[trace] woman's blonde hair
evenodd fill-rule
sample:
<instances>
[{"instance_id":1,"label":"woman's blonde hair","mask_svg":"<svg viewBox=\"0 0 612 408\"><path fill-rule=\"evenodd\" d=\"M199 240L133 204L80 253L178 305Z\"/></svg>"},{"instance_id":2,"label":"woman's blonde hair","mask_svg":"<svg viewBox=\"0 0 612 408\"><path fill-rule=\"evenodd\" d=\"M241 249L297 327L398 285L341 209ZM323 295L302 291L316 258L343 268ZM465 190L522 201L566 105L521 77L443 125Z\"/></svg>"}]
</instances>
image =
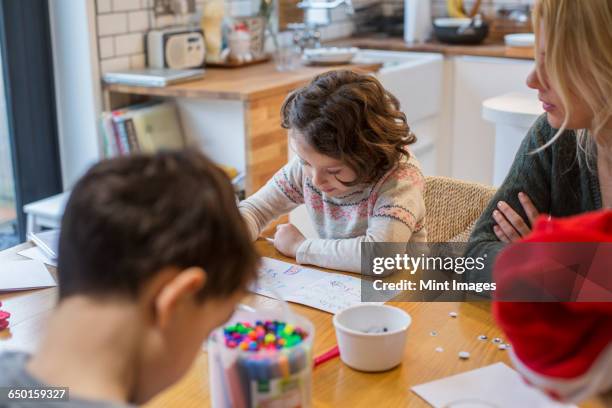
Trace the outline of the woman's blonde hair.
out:
<instances>
[{"instance_id":1,"label":"woman's blonde hair","mask_svg":"<svg viewBox=\"0 0 612 408\"><path fill-rule=\"evenodd\" d=\"M585 151L589 157L594 141L601 145L612 144L612 140L606 141L601 138L601 133L612 117L612 30L612 0L538 0L534 6L533 18L536 37L544 36L546 52L544 56L537 52L536 58L541 58L547 73L549 85L558 93L565 111L564 122L555 136L548 145L558 138L566 129L573 110L572 102L579 98L583 100L594 114L590 128L578 130L579 148ZM543 78L540 67L537 72L541 83ZM592 140L588 137L589 133L593 136Z\"/></svg>"}]
</instances>

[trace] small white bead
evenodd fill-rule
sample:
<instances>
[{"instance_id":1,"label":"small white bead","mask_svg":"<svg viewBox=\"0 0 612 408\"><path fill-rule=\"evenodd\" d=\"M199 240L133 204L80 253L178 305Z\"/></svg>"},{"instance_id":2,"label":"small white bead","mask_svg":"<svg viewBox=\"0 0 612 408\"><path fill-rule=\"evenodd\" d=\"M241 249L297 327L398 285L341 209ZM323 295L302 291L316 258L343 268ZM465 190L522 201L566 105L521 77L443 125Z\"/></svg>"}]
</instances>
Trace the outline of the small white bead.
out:
<instances>
[{"instance_id":1,"label":"small white bead","mask_svg":"<svg viewBox=\"0 0 612 408\"><path fill-rule=\"evenodd\" d=\"M439 353L440 353L444 351L445 350L441 347L438 347L434 350Z\"/></svg>"},{"instance_id":2,"label":"small white bead","mask_svg":"<svg viewBox=\"0 0 612 408\"><path fill-rule=\"evenodd\" d=\"M455 312L450 312L449 315L450 317L455 318L459 315Z\"/></svg>"},{"instance_id":3,"label":"small white bead","mask_svg":"<svg viewBox=\"0 0 612 408\"><path fill-rule=\"evenodd\" d=\"M461 351L458 353L458 357L461 359L469 359L470 355L470 353L466 351Z\"/></svg>"}]
</instances>

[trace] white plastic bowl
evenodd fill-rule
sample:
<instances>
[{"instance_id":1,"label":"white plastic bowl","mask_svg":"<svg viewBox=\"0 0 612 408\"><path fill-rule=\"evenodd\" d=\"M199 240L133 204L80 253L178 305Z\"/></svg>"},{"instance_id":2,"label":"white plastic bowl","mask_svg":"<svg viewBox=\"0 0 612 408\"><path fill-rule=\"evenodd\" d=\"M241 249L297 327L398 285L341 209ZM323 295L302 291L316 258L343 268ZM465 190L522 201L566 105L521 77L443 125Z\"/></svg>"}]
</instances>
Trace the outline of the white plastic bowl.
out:
<instances>
[{"instance_id":1,"label":"white plastic bowl","mask_svg":"<svg viewBox=\"0 0 612 408\"><path fill-rule=\"evenodd\" d=\"M335 315L333 319L341 360L350 367L360 371L373 372L388 370L400 364L403 358L406 340L407 332L412 320L409 314L394 306L365 304L348 308Z\"/></svg>"},{"instance_id":2,"label":"white plastic bowl","mask_svg":"<svg viewBox=\"0 0 612 408\"><path fill-rule=\"evenodd\" d=\"M535 35L532 33L523 33L521 34L509 34L504 36L505 45L515 47L533 47L535 44Z\"/></svg>"},{"instance_id":3,"label":"white plastic bowl","mask_svg":"<svg viewBox=\"0 0 612 408\"><path fill-rule=\"evenodd\" d=\"M434 21L434 25L438 27L459 27L466 26L470 25L470 24L472 20L469 18L436 18Z\"/></svg>"},{"instance_id":4,"label":"white plastic bowl","mask_svg":"<svg viewBox=\"0 0 612 408\"><path fill-rule=\"evenodd\" d=\"M303 60L308 63L323 64L342 64L350 62L359 50L358 48L354 47L343 48L333 47L323 47L321 48L305 49L303 55Z\"/></svg>"}]
</instances>

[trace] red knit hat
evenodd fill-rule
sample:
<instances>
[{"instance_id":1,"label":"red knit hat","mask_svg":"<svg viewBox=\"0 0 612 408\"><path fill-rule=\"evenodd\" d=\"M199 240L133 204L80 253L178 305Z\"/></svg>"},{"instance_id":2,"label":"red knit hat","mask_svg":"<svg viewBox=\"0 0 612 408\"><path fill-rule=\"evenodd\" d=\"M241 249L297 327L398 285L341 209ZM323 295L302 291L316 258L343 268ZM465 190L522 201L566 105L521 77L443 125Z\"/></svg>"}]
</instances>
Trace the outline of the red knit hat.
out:
<instances>
[{"instance_id":1,"label":"red knit hat","mask_svg":"<svg viewBox=\"0 0 612 408\"><path fill-rule=\"evenodd\" d=\"M576 402L612 388L612 302L508 302L496 301L492 307L496 319L512 345L511 354L514 365L528 382L542 389L556 399ZM599 211L562 219L550 219L542 216L537 220L531 234L521 242L551 242L567 243L557 246L565 259L573 255L567 251L568 242L612 242L612 211ZM537 246L531 251L520 250L520 245L511 245L500 254L495 265L494 275L498 292L502 293L512 285L514 280L528 281L530 274L553 274L554 269L542 267L555 250L555 245ZM599 262L600 270L605 269L608 275L612 276L612 259L608 256L610 249L606 244L606 260Z\"/></svg>"},{"instance_id":2,"label":"red knit hat","mask_svg":"<svg viewBox=\"0 0 612 408\"><path fill-rule=\"evenodd\" d=\"M8 319L10 317L10 313L6 312L7 311L0 310L0 331L8 327L9 324ZM2 306L2 302L0 300L0 307Z\"/></svg>"}]
</instances>

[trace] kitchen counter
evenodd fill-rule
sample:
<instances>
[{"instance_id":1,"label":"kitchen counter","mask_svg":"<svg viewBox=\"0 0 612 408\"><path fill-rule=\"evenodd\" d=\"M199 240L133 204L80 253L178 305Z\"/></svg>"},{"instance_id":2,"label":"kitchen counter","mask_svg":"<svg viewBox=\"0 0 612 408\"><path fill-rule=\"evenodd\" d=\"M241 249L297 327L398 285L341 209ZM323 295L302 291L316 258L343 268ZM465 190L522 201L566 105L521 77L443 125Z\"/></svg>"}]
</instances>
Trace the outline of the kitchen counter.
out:
<instances>
[{"instance_id":1,"label":"kitchen counter","mask_svg":"<svg viewBox=\"0 0 612 408\"><path fill-rule=\"evenodd\" d=\"M397 37L384 37L377 35L363 36L346 38L328 42L324 45L333 46L352 46L365 49L373 49L399 51L428 52L442 53L446 56L456 56L461 55L526 59L533 59L532 52L530 49L526 50L518 49L514 47L506 47L503 43L497 42L490 42L486 40L482 44L476 45L453 45L445 44L435 41L410 45L404 42L403 38Z\"/></svg>"},{"instance_id":2,"label":"kitchen counter","mask_svg":"<svg viewBox=\"0 0 612 408\"><path fill-rule=\"evenodd\" d=\"M109 110L136 103L151 97L163 97L173 99L178 107L184 132L188 141L201 146L205 152L220 163L232 166L245 172L245 194L250 195L266 183L288 160L287 131L281 127L280 118L281 107L288 93L308 83L317 75L334 69L348 69L363 73L377 72L381 67L380 63L351 64L335 66L301 67L295 71L277 72L273 61L244 67L230 68L207 68L204 78L161 88L145 87L114 84L104 86L105 108Z\"/></svg>"},{"instance_id":3,"label":"kitchen counter","mask_svg":"<svg viewBox=\"0 0 612 408\"><path fill-rule=\"evenodd\" d=\"M354 64L338 66L320 66L314 67L304 66L294 71L278 72L273 62L267 62L244 67L232 68L207 68L204 78L200 80L186 82L161 88L157 88L112 84L105 87L108 92L117 93L156 96L198 98L224 100L231 100L250 101L280 94L285 95L289 92L309 82L316 75L335 69L349 69L365 73L376 72L382 64Z\"/></svg>"}]
</instances>

